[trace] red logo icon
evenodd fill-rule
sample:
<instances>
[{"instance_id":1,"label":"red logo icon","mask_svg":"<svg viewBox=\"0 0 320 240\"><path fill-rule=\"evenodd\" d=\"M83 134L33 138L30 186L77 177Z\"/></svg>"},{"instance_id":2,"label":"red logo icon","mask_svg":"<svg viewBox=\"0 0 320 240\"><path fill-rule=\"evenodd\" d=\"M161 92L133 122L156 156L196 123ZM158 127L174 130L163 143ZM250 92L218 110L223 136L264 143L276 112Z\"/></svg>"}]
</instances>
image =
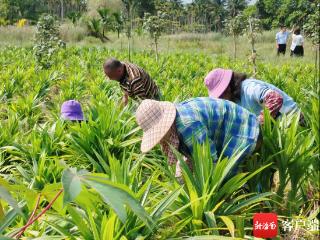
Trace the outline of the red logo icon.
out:
<instances>
[{"instance_id":1,"label":"red logo icon","mask_svg":"<svg viewBox=\"0 0 320 240\"><path fill-rule=\"evenodd\" d=\"M253 233L254 237L265 238L272 238L277 236L278 228L278 219L276 214L272 213L255 213L253 217Z\"/></svg>"}]
</instances>

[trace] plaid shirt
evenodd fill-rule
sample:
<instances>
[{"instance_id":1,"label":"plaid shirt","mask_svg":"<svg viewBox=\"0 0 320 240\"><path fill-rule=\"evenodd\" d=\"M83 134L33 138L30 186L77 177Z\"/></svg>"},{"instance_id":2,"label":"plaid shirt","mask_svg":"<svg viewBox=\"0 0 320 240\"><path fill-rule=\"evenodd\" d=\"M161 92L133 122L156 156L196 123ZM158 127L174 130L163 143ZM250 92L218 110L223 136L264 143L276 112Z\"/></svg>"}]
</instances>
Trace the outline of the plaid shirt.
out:
<instances>
[{"instance_id":1,"label":"plaid shirt","mask_svg":"<svg viewBox=\"0 0 320 240\"><path fill-rule=\"evenodd\" d=\"M151 78L147 72L146 72L141 68L131 63L123 62L123 63L125 67L125 76L120 81L120 86L124 92L128 94L128 96L132 98L147 99L157 99L158 101L159 95L159 90L157 86L153 80Z\"/></svg>"},{"instance_id":2,"label":"plaid shirt","mask_svg":"<svg viewBox=\"0 0 320 240\"><path fill-rule=\"evenodd\" d=\"M259 123L257 117L245 109L229 101L219 99L203 98L194 98L178 104L176 105L177 113L175 123L179 138L185 147L185 149L191 157L193 150L193 144L192 139L201 144L208 138L210 145L211 154L216 161L224 149L223 156L231 157L235 152L247 148L241 158L254 151L259 133Z\"/></svg>"}]
</instances>

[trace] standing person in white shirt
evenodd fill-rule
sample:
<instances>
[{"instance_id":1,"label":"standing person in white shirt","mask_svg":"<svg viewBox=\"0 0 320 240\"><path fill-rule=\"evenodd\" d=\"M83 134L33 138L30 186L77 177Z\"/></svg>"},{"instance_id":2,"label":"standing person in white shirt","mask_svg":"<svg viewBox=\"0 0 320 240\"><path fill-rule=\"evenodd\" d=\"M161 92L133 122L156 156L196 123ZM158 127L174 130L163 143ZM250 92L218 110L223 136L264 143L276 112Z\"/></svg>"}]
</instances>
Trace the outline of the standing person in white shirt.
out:
<instances>
[{"instance_id":1,"label":"standing person in white shirt","mask_svg":"<svg viewBox=\"0 0 320 240\"><path fill-rule=\"evenodd\" d=\"M303 45L304 41L302 34L301 36L301 32L300 28L296 28L292 36L292 43L290 48L291 52L290 56L300 56L300 57L304 56L304 49Z\"/></svg>"},{"instance_id":2,"label":"standing person in white shirt","mask_svg":"<svg viewBox=\"0 0 320 240\"><path fill-rule=\"evenodd\" d=\"M281 54L285 55L286 51L286 44L289 36L292 31L287 31L286 27L282 25L280 28L280 30L276 35L275 40L276 38L277 54L279 56Z\"/></svg>"}]
</instances>

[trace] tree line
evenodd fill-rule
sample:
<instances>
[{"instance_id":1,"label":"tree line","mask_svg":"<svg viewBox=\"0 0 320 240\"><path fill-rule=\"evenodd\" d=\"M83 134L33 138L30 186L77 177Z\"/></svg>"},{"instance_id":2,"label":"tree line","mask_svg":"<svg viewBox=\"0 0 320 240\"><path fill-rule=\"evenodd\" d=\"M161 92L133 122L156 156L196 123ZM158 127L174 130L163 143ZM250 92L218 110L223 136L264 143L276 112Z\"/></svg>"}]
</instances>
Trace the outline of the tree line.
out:
<instances>
[{"instance_id":1,"label":"tree line","mask_svg":"<svg viewBox=\"0 0 320 240\"><path fill-rule=\"evenodd\" d=\"M143 19L145 12L155 16L159 12L166 14L166 19L171 21L166 30L170 33L175 33L180 31L191 32L198 32L223 31L226 25L225 23L228 18L233 18L241 13L244 15L251 15L260 19L263 29L268 30L283 24L288 26L297 25L303 26L308 20L308 16L316 13L319 9L319 0L257 0L254 4L244 0L194 0L190 4L183 4L183 0L114 0L121 10L119 12L122 18L130 18L132 27L139 27L139 19ZM27 19L32 23L36 23L41 14L48 13L56 16L62 19L68 18L75 22L87 11L90 0L0 0L0 25L13 24L23 18ZM108 7L108 0L101 1L104 5Z\"/></svg>"}]
</instances>

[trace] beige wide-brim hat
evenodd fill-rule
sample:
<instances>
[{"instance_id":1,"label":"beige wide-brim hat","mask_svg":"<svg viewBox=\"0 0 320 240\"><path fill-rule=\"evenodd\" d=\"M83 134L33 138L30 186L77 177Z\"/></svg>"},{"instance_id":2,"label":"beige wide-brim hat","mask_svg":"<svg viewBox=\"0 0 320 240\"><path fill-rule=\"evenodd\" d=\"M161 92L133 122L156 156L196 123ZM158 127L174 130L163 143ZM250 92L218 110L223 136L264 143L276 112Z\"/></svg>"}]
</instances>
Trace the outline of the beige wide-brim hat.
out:
<instances>
[{"instance_id":1,"label":"beige wide-brim hat","mask_svg":"<svg viewBox=\"0 0 320 240\"><path fill-rule=\"evenodd\" d=\"M158 144L167 133L173 124L176 116L176 109L174 104L170 102L156 101L147 99L142 101L138 108L136 112L136 118L139 125L143 131L143 136L141 146L141 152L145 153L151 150L154 146Z\"/></svg>"}]
</instances>

